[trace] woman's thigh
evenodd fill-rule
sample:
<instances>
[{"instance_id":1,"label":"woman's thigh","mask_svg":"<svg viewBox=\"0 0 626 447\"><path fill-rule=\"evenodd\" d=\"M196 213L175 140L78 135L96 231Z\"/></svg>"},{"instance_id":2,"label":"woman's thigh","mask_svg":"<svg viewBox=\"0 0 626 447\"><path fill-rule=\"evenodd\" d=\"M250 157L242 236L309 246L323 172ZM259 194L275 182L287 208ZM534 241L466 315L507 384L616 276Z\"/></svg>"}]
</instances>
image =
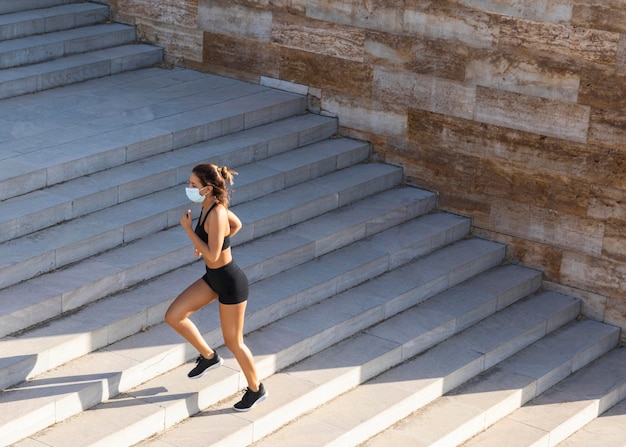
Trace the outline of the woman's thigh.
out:
<instances>
[{"instance_id":1,"label":"woman's thigh","mask_svg":"<svg viewBox=\"0 0 626 447\"><path fill-rule=\"evenodd\" d=\"M216 300L218 296L203 279L199 279L186 288L172 303L168 309L166 316L174 317L180 319L186 318L201 308Z\"/></svg>"},{"instance_id":2,"label":"woman's thigh","mask_svg":"<svg viewBox=\"0 0 626 447\"><path fill-rule=\"evenodd\" d=\"M243 339L244 318L247 305L247 301L236 304L227 304L219 303L220 319L224 341L227 345L231 343L241 343Z\"/></svg>"}]
</instances>

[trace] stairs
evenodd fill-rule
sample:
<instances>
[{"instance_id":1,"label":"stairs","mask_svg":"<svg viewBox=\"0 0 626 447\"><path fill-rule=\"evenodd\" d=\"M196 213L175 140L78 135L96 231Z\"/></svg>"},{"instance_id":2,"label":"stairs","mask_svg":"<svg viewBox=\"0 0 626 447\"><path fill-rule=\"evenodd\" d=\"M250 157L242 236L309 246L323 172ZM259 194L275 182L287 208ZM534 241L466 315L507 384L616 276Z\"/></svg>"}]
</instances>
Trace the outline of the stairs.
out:
<instances>
[{"instance_id":1,"label":"stairs","mask_svg":"<svg viewBox=\"0 0 626 447\"><path fill-rule=\"evenodd\" d=\"M135 43L135 28L118 24L106 23L109 17L109 6L97 3L63 0L3 0L0 6L0 67L0 99L34 92L153 65L162 60L162 50L156 47Z\"/></svg>"},{"instance_id":2,"label":"stairs","mask_svg":"<svg viewBox=\"0 0 626 447\"><path fill-rule=\"evenodd\" d=\"M149 67L160 59L160 49L130 43L135 36L129 28L105 22L109 11L100 4L51 0L4 0L0 6L0 65L0 122L0 419L0 445L22 446L106 446L322 446L584 445L591 437L602 446L624 445L619 431L604 428L622 419L626 392L626 350L618 347L619 331L614 327L582 318L579 299L541 289L541 272L505 263L505 246L471 237L469 219L438 211L436 194L404 185L401 168L371 162L369 144L337 136L337 120L306 112L306 97L191 70ZM193 166L206 160L237 169L231 206L245 224L233 241L233 255L252 283L244 333L270 397L248 414L230 411L246 381L223 343L216 306L207 306L192 317L205 337L225 359L224 366L193 382L185 377L196 354L162 319L171 300L204 272L178 222L185 209L199 210L187 201L183 189ZM35 89L16 88L32 82L17 75L35 68L40 78ZM98 57L108 61L109 73L86 68Z\"/></svg>"}]
</instances>

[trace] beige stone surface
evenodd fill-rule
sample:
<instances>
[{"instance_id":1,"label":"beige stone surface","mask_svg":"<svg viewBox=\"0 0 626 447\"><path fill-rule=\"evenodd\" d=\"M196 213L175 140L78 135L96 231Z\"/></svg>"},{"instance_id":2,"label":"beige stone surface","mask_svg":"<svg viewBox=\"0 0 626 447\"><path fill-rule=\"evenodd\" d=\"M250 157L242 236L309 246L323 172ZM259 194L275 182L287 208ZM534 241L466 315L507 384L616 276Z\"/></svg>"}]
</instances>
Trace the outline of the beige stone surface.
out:
<instances>
[{"instance_id":1,"label":"beige stone surface","mask_svg":"<svg viewBox=\"0 0 626 447\"><path fill-rule=\"evenodd\" d=\"M588 28L577 27L569 25L537 22L510 18L502 18L500 26L499 44L512 48L524 48L549 53L564 55L568 57L615 67L620 36L618 33Z\"/></svg>"},{"instance_id":2,"label":"beige stone surface","mask_svg":"<svg viewBox=\"0 0 626 447\"><path fill-rule=\"evenodd\" d=\"M322 22L302 19L295 16L284 14L279 14L274 18L271 36L272 42L280 46L291 48L318 54L360 62L364 61L364 49L365 31L361 29Z\"/></svg>"},{"instance_id":3,"label":"beige stone surface","mask_svg":"<svg viewBox=\"0 0 626 447\"><path fill-rule=\"evenodd\" d=\"M434 40L442 39L448 41L453 45L457 42L461 42L470 46L480 48L492 47L497 43L499 31L499 21L497 16L475 9L463 7L450 1L432 0L407 4L404 13L404 23L403 32L410 34L416 34Z\"/></svg>"},{"instance_id":4,"label":"beige stone surface","mask_svg":"<svg viewBox=\"0 0 626 447\"><path fill-rule=\"evenodd\" d=\"M584 290L594 290L598 293L605 296L623 301L626 288L626 263L622 263L614 262L596 257L592 257L579 253L567 251L563 253L563 259L561 267L561 277L563 283Z\"/></svg>"},{"instance_id":5,"label":"beige stone surface","mask_svg":"<svg viewBox=\"0 0 626 447\"><path fill-rule=\"evenodd\" d=\"M590 113L590 107L557 101L482 87L478 86L475 119L481 122L507 127L514 129L580 142L586 142Z\"/></svg>"},{"instance_id":6,"label":"beige stone surface","mask_svg":"<svg viewBox=\"0 0 626 447\"><path fill-rule=\"evenodd\" d=\"M539 208L529 204L523 204L504 199L495 199L492 203L490 228L518 237L565 249L569 249L595 256L600 256L602 252L604 229L604 225L591 219L583 219L557 212L551 209Z\"/></svg>"},{"instance_id":7,"label":"beige stone surface","mask_svg":"<svg viewBox=\"0 0 626 447\"><path fill-rule=\"evenodd\" d=\"M367 2L363 2L358 0L345 0L340 2L324 0L306 0L306 16L315 19L327 22L345 24L371 30L382 30L389 32L401 34L404 14L404 8L399 8L397 2L392 0L372 0Z\"/></svg>"},{"instance_id":8,"label":"beige stone surface","mask_svg":"<svg viewBox=\"0 0 626 447\"><path fill-rule=\"evenodd\" d=\"M572 0L459 0L460 4L486 11L513 17L517 17L531 20L547 22L567 23L571 21L572 15Z\"/></svg>"},{"instance_id":9,"label":"beige stone surface","mask_svg":"<svg viewBox=\"0 0 626 447\"><path fill-rule=\"evenodd\" d=\"M202 62L203 54L203 36L202 32L195 29L184 28L173 25L165 25L160 22L149 21L142 19L137 19L135 24L137 27L138 34L141 40L152 42L164 48L166 61L172 63L188 61Z\"/></svg>"},{"instance_id":10,"label":"beige stone surface","mask_svg":"<svg viewBox=\"0 0 626 447\"><path fill-rule=\"evenodd\" d=\"M474 113L475 101L475 86L427 75L416 74L409 71L390 70L383 67L374 67L373 80L373 97L386 102L391 101L397 104L437 113L471 119Z\"/></svg>"},{"instance_id":11,"label":"beige stone surface","mask_svg":"<svg viewBox=\"0 0 626 447\"><path fill-rule=\"evenodd\" d=\"M218 0L201 0L198 9L198 14L197 27L201 30L233 37L251 39L260 42L269 42L271 37L272 17L272 11L250 7L236 3Z\"/></svg>"},{"instance_id":12,"label":"beige stone surface","mask_svg":"<svg viewBox=\"0 0 626 447\"><path fill-rule=\"evenodd\" d=\"M606 0L600 1L578 0L573 0L572 25L610 31L626 34L626 5L623 0Z\"/></svg>"},{"instance_id":13,"label":"beige stone surface","mask_svg":"<svg viewBox=\"0 0 626 447\"><path fill-rule=\"evenodd\" d=\"M303 51L286 48L281 48L280 53L280 78L312 87L320 88L325 96L341 93L357 99L370 98L372 81L372 67L366 64L341 58L336 58Z\"/></svg>"},{"instance_id":14,"label":"beige stone surface","mask_svg":"<svg viewBox=\"0 0 626 447\"><path fill-rule=\"evenodd\" d=\"M618 111L592 109L590 117L590 125L588 135L588 142L599 147L605 147L625 153L626 151L626 113Z\"/></svg>"},{"instance_id":15,"label":"beige stone surface","mask_svg":"<svg viewBox=\"0 0 626 447\"><path fill-rule=\"evenodd\" d=\"M382 131L388 134L395 135L402 135L406 133L406 115L401 113L396 113L390 112L382 108L377 110L374 102L362 100L358 102L354 102L347 98L343 98L338 96L323 97L322 105L322 109L333 116L339 117L339 125L356 129L363 128L371 129L378 133Z\"/></svg>"},{"instance_id":16,"label":"beige stone surface","mask_svg":"<svg viewBox=\"0 0 626 447\"><path fill-rule=\"evenodd\" d=\"M621 73L626 73L626 34L622 34L620 40L618 50L616 65L617 71Z\"/></svg>"},{"instance_id":17,"label":"beige stone surface","mask_svg":"<svg viewBox=\"0 0 626 447\"><path fill-rule=\"evenodd\" d=\"M533 96L573 103L577 102L581 80L579 74L572 70L563 68L545 59L537 59L518 54L497 52L490 52L485 54L478 54L467 63L465 77L466 81L495 89L519 93L524 95Z\"/></svg>"},{"instance_id":18,"label":"beige stone surface","mask_svg":"<svg viewBox=\"0 0 626 447\"><path fill-rule=\"evenodd\" d=\"M463 82L465 78L465 68L467 61L475 50L468 46L461 43L452 47L444 42L411 35L401 35L370 31L366 34L365 49L367 62L377 66L383 66L389 69L397 68L403 70L409 70L414 73L435 76L448 80Z\"/></svg>"},{"instance_id":19,"label":"beige stone surface","mask_svg":"<svg viewBox=\"0 0 626 447\"><path fill-rule=\"evenodd\" d=\"M197 24L198 4L198 0L188 0L184 1L174 0L161 0L157 2L149 0L109 0L114 11L121 11L124 15L139 18L151 20L171 25L175 25L188 28L195 28Z\"/></svg>"}]
</instances>

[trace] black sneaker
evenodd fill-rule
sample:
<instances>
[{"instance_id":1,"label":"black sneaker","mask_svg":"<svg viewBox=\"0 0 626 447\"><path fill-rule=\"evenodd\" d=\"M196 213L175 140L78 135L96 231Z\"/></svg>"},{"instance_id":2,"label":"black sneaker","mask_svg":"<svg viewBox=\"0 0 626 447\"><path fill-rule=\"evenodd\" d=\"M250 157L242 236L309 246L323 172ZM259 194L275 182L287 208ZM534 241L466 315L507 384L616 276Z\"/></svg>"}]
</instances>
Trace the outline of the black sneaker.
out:
<instances>
[{"instance_id":1,"label":"black sneaker","mask_svg":"<svg viewBox=\"0 0 626 447\"><path fill-rule=\"evenodd\" d=\"M256 404L262 401L267 398L269 394L266 390L263 384L261 383L257 392L254 392L247 388L243 397L240 401L233 406L233 409L237 411L243 412L251 410Z\"/></svg>"},{"instance_id":2,"label":"black sneaker","mask_svg":"<svg viewBox=\"0 0 626 447\"><path fill-rule=\"evenodd\" d=\"M215 350L212 358L208 359L204 358L201 354L196 360L196 366L188 373L188 377L192 379L197 379L201 377L208 371L211 369L217 368L223 364L223 360Z\"/></svg>"}]
</instances>

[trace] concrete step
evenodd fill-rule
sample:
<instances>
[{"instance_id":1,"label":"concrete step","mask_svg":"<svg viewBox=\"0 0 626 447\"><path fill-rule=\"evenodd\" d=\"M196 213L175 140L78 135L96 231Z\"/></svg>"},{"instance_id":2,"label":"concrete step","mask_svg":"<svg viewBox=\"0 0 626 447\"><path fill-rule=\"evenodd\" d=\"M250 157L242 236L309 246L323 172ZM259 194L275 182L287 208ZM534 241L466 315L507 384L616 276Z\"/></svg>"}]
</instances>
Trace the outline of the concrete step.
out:
<instances>
[{"instance_id":1,"label":"concrete step","mask_svg":"<svg viewBox=\"0 0 626 447\"><path fill-rule=\"evenodd\" d=\"M580 429L564 441L558 444L558 447L587 447L596 445L604 447L624 447L626 438L626 398L616 405Z\"/></svg>"},{"instance_id":2,"label":"concrete step","mask_svg":"<svg viewBox=\"0 0 626 447\"><path fill-rule=\"evenodd\" d=\"M0 287L7 287L133 241L179 224L180 217L188 209L194 209L189 202L185 203L180 199L184 191L179 187L174 187L116 205L64 223L0 244ZM375 193L398 185L402 178L401 169L386 165L372 164L362 164L302 184L299 190L311 192L318 198L322 195L326 203L307 204L306 208L311 214L323 208L333 209ZM250 184L247 194L263 194L263 189L258 187L258 181ZM320 182L325 182L324 186L320 188ZM254 231L251 227L245 231Z\"/></svg>"},{"instance_id":3,"label":"concrete step","mask_svg":"<svg viewBox=\"0 0 626 447\"><path fill-rule=\"evenodd\" d=\"M3 166L0 176L0 201L127 163L301 114L305 111L306 98L299 95L269 89L261 86L181 69L167 70L154 68L136 71L10 99L0 101L0 121L8 123L4 134L0 133L0 156Z\"/></svg>"},{"instance_id":4,"label":"concrete step","mask_svg":"<svg viewBox=\"0 0 626 447\"><path fill-rule=\"evenodd\" d=\"M16 332L82 306L110 294L191 262L188 239L177 227L151 234L149 240L139 240L105 252L60 269L31 278L0 290L0 336ZM277 182L288 188L274 193L263 193L266 189L261 179L257 178L257 182L249 181L247 187L237 192L243 194L251 191L258 195L259 191L264 195L260 198L238 205L236 199L232 208L241 218L245 225L232 243L236 245L287 227L338 207L339 201L332 198L331 194L316 187L317 183L313 181L293 187ZM348 207L337 214L337 219L346 219L346 215L351 212L355 213L352 223L356 225L376 210L382 214L399 213L408 218L430 211L435 205L435 195L415 188L401 188L378 194L372 189L367 197L384 201L376 207L357 204ZM367 146L355 141L354 149L342 144L336 145L331 154L341 153L341 158L348 160L349 152L358 151L367 154ZM339 184L340 193L345 193L354 185L348 175L346 181ZM356 227L358 234L365 234L364 229ZM197 216L197 206L192 208ZM331 140L341 144L341 140ZM19 295L22 300L14 300Z\"/></svg>"},{"instance_id":5,"label":"concrete step","mask_svg":"<svg viewBox=\"0 0 626 447\"><path fill-rule=\"evenodd\" d=\"M553 330L570 321L580 308L579 301L571 297L554 294L538 294L513 305L480 322L399 366L393 368L299 418L291 424L283 427L258 442L257 446L288 445L290 441L303 446L332 446L357 445L472 378L544 337ZM397 338L396 329L384 323L371 331L373 335ZM255 424L255 441L261 438L261 424ZM313 426L318 431L316 436L312 437ZM223 445L216 439L211 445Z\"/></svg>"},{"instance_id":6,"label":"concrete step","mask_svg":"<svg viewBox=\"0 0 626 447\"><path fill-rule=\"evenodd\" d=\"M5 388L41 373L79 356L118 340L143 327L162 321L163 309L180 291L173 293L170 287L161 286L168 293L148 293L148 300L158 300L149 305L160 310L146 321L147 305L144 298L126 299L129 304L116 307L117 311L107 310L111 307L106 300L91 305L82 310L20 334L3 338L0 347L0 385ZM355 240L354 233L366 237L388 229L394 235L392 228L427 211L433 206L432 194L426 195L417 189L415 194L407 187L404 202L394 201L373 208L367 200L344 209L331 212L306 222L292 226L280 233L257 238L237 248L237 262L247 274L251 282L255 282L316 258L326 253L351 244ZM133 259L133 255L120 256L121 250L115 253L108 253L87 264L111 275L115 273L122 275L132 267L119 259ZM186 264L193 262L192 251L188 242L179 236L180 246L178 251L187 250L182 262ZM151 256L143 263L154 263L155 257L160 264L163 257L151 249L142 257ZM373 261L377 268L381 268L380 258L392 266L391 260L378 254ZM427 241L435 246L443 240L440 233L439 237L429 237ZM104 316L112 314L124 324L109 321ZM409 243L401 247L413 255L413 246ZM199 262L190 270L200 277ZM124 283L103 289L109 292L112 287L122 291ZM72 287L65 286L64 290L72 300ZM467 230L466 224L456 219L459 229ZM400 250L393 257L401 260L405 253ZM145 289L138 285L137 293L143 298ZM79 332L67 331L70 326L80 326ZM343 217L351 213L354 217L350 222ZM311 232L311 227L319 227L324 230ZM173 286L180 287L181 281L172 281ZM183 282L194 282L186 276ZM132 272L135 277L140 278L139 272ZM20 356L12 356L13 352L20 352ZM34 338L39 339L38 343L31 343ZM105 279L101 278L99 282L104 283ZM163 282L158 279L151 282ZM150 282L145 286L150 288Z\"/></svg>"},{"instance_id":7,"label":"concrete step","mask_svg":"<svg viewBox=\"0 0 626 447\"><path fill-rule=\"evenodd\" d=\"M82 1L80 0L3 0L0 4L0 14L6 14L36 9L47 8Z\"/></svg>"},{"instance_id":8,"label":"concrete step","mask_svg":"<svg viewBox=\"0 0 626 447\"><path fill-rule=\"evenodd\" d=\"M89 176L71 180L0 202L0 243L12 239L137 198L150 193L172 187L186 185L192 168L197 164L206 162L207 158L219 165L228 163L233 168L272 156L270 163L285 163L295 159L284 171L293 178L310 179L312 174L321 175L330 172L330 166L339 169L364 160L369 154L369 148L367 144L345 139L322 141L329 138L336 133L336 120L311 114L307 114L264 125L237 133L128 163L95 173ZM268 176L272 184L290 186L295 183L288 178L278 179ZM279 158L275 156L294 149L308 144L306 149ZM296 169L298 159L301 166Z\"/></svg>"},{"instance_id":9,"label":"concrete step","mask_svg":"<svg viewBox=\"0 0 626 447\"><path fill-rule=\"evenodd\" d=\"M368 447L375 447L387 445L406 445L440 447L461 445L493 424L497 423L546 390L561 387L556 384L615 347L619 336L617 328L592 321L575 322L536 343L522 352L494 367L446 395L419 410L363 444ZM539 445L531 443L518 443L508 440L509 434L506 438L501 438L492 445ZM474 445L487 445L482 442Z\"/></svg>"},{"instance_id":10,"label":"concrete step","mask_svg":"<svg viewBox=\"0 0 626 447\"><path fill-rule=\"evenodd\" d=\"M146 240L140 240L109 251L69 266L4 289L0 293L2 305L1 326L7 334L19 331L90 303L106 296L194 261L192 257L188 238L177 227L156 233ZM320 194L311 194L307 197L303 186L274 194L262 199L261 214L233 207L238 214L243 214L244 228L233 241L234 246L267 234L270 230L284 228L287 224L295 225L312 213L302 213L303 208L321 209L325 212L330 211L332 203ZM386 217L385 222L400 223L402 218L409 219L429 211L434 206L435 198L433 194L411 188L402 188L368 196L383 201L375 206L366 203L350 205L334 215L339 219L345 219L351 212L355 214L352 229L355 234L372 234L376 227L366 228L364 222L376 211L387 215L396 212L395 220ZM291 203L295 208L292 214L284 209ZM279 222L281 226L273 227L268 222ZM342 237L353 237L347 229ZM332 245L332 238L328 246L334 249L340 245ZM295 200L296 196L302 198L300 204ZM323 217L313 221L323 223ZM432 222L439 222L434 216ZM401 259L402 253L396 256ZM274 197L277 201L271 202Z\"/></svg>"},{"instance_id":11,"label":"concrete step","mask_svg":"<svg viewBox=\"0 0 626 447\"><path fill-rule=\"evenodd\" d=\"M500 446L503 439L507 439L507 444L513 447L535 445L556 446L604 412L626 397L626 349L617 347L607 354L548 390L527 404L496 423L463 445L470 447L478 446L485 447ZM588 445L605 447L600 438ZM622 445L626 438L621 438Z\"/></svg>"},{"instance_id":12,"label":"concrete step","mask_svg":"<svg viewBox=\"0 0 626 447\"><path fill-rule=\"evenodd\" d=\"M164 51L158 47L142 44L128 44L55 59L51 61L13 68L8 68L0 71L0 99L12 97L54 88L70 84L123 72L151 66L162 61Z\"/></svg>"},{"instance_id":13,"label":"concrete step","mask_svg":"<svg viewBox=\"0 0 626 447\"><path fill-rule=\"evenodd\" d=\"M0 41L0 68L2 69L44 62L52 59L120 45L134 43L136 36L135 28L121 24L110 23L88 26L5 41Z\"/></svg>"},{"instance_id":14,"label":"concrete step","mask_svg":"<svg viewBox=\"0 0 626 447\"><path fill-rule=\"evenodd\" d=\"M36 384L53 383L79 371L88 375L84 368L94 369L96 363L102 380L94 387L94 383L84 384L92 391L81 394L81 404L77 407L76 398L72 399L75 412L80 412L96 394L100 399L105 389L110 397L143 383L140 387L129 394L116 397L32 437L29 441L36 440L50 446L57 445L67 433L80 431L80 445L131 445L187 417L202 408L234 394L242 387L243 377L227 352L221 349L226 359L225 367L208 376L214 380L195 381L181 380L191 365L180 365L181 357L189 358L194 355L171 330L160 324L145 332L113 344L105 350L95 352L27 383L30 390L23 388L18 393L42 393L42 388ZM255 316L261 309L251 309L245 328L257 323L256 332L247 337L247 343L253 350L260 376L266 377L280 369L304 359L378 322L383 314L390 316L475 274L477 269L491 268L503 258L502 246L477 239L471 239L458 242L381 277L349 289L317 304L308 302L298 311L278 320L267 315L260 317ZM212 309L203 309L197 319L207 340L215 346L221 346L221 333L217 316ZM389 249L389 241L400 235L397 230L393 234L381 234L359 242L361 253ZM315 262L315 270L333 271L337 260L327 263L324 259L332 259L336 251ZM100 417L106 411L111 423L108 430L93 430L91 422ZM69 413L69 404L46 405L49 417L56 407L57 416ZM271 312L266 301L274 301L273 295L264 295L259 305ZM12 420L12 424L32 424L34 417ZM25 399L17 395L12 402L23 407ZM289 289L297 286L301 275L289 282ZM123 409L127 404L137 405L130 414ZM66 397L53 392L56 400ZM149 396L157 390L154 403ZM308 279L309 284L319 284L315 279ZM155 379L144 382L149 375ZM36 406L42 407L43 397ZM120 356L114 363L112 356ZM356 260L353 253L348 259ZM300 297L309 296L295 292ZM33 405L32 399L25 405ZM25 425L20 431L28 431ZM256 303L253 297L249 304Z\"/></svg>"},{"instance_id":15,"label":"concrete step","mask_svg":"<svg viewBox=\"0 0 626 447\"><path fill-rule=\"evenodd\" d=\"M261 445L324 445L328 428L325 422L305 414L352 389L360 389L363 383L394 367L408 369L399 365L449 336L456 338L463 328L487 317L482 326L493 320L492 314L499 305L516 301L512 291L516 285L523 285L521 289L532 290L525 281L533 282L531 273L525 278L511 279L520 273L519 268L509 266L488 273L486 277L475 277L467 288L462 284L439 296L435 296L413 308L365 331L263 381L271 391L271 399L251 415L242 417L224 408L234 402L234 398L210 407L195 417L140 445L178 445L198 432L206 416L220 419L214 421L215 428L203 436L203 445L249 445L273 432ZM534 319L527 318L513 330L503 331L483 355L495 355L497 349L515 349L515 340L520 338L541 320L545 323L547 319L571 310L573 299L552 306L544 316L534 313ZM431 374L436 368L426 366L416 367L413 360L413 381L423 371L423 383L413 384L412 394L419 388L425 394L438 394L442 385ZM478 353L466 354L455 361L437 359L436 365L446 364L447 373L460 375L475 371ZM397 396L399 386L406 395L406 388L396 385L389 395L384 392L376 393L375 399L386 400L385 396ZM506 291L496 286L506 276L512 289ZM342 409L344 413L361 413L367 409L360 408ZM298 427L304 431L293 432L290 427ZM355 445L352 440L337 445ZM518 308L528 308L529 304L519 304ZM463 312L470 311L471 319ZM331 432L342 432L335 427ZM460 304L458 310L452 304ZM489 289L480 290L480 285Z\"/></svg>"},{"instance_id":16,"label":"concrete step","mask_svg":"<svg viewBox=\"0 0 626 447\"><path fill-rule=\"evenodd\" d=\"M109 7L102 4L86 2L74 2L66 0L3 0L0 4L0 29L0 41L6 41L19 38L101 23L109 19Z\"/></svg>"}]
</instances>

